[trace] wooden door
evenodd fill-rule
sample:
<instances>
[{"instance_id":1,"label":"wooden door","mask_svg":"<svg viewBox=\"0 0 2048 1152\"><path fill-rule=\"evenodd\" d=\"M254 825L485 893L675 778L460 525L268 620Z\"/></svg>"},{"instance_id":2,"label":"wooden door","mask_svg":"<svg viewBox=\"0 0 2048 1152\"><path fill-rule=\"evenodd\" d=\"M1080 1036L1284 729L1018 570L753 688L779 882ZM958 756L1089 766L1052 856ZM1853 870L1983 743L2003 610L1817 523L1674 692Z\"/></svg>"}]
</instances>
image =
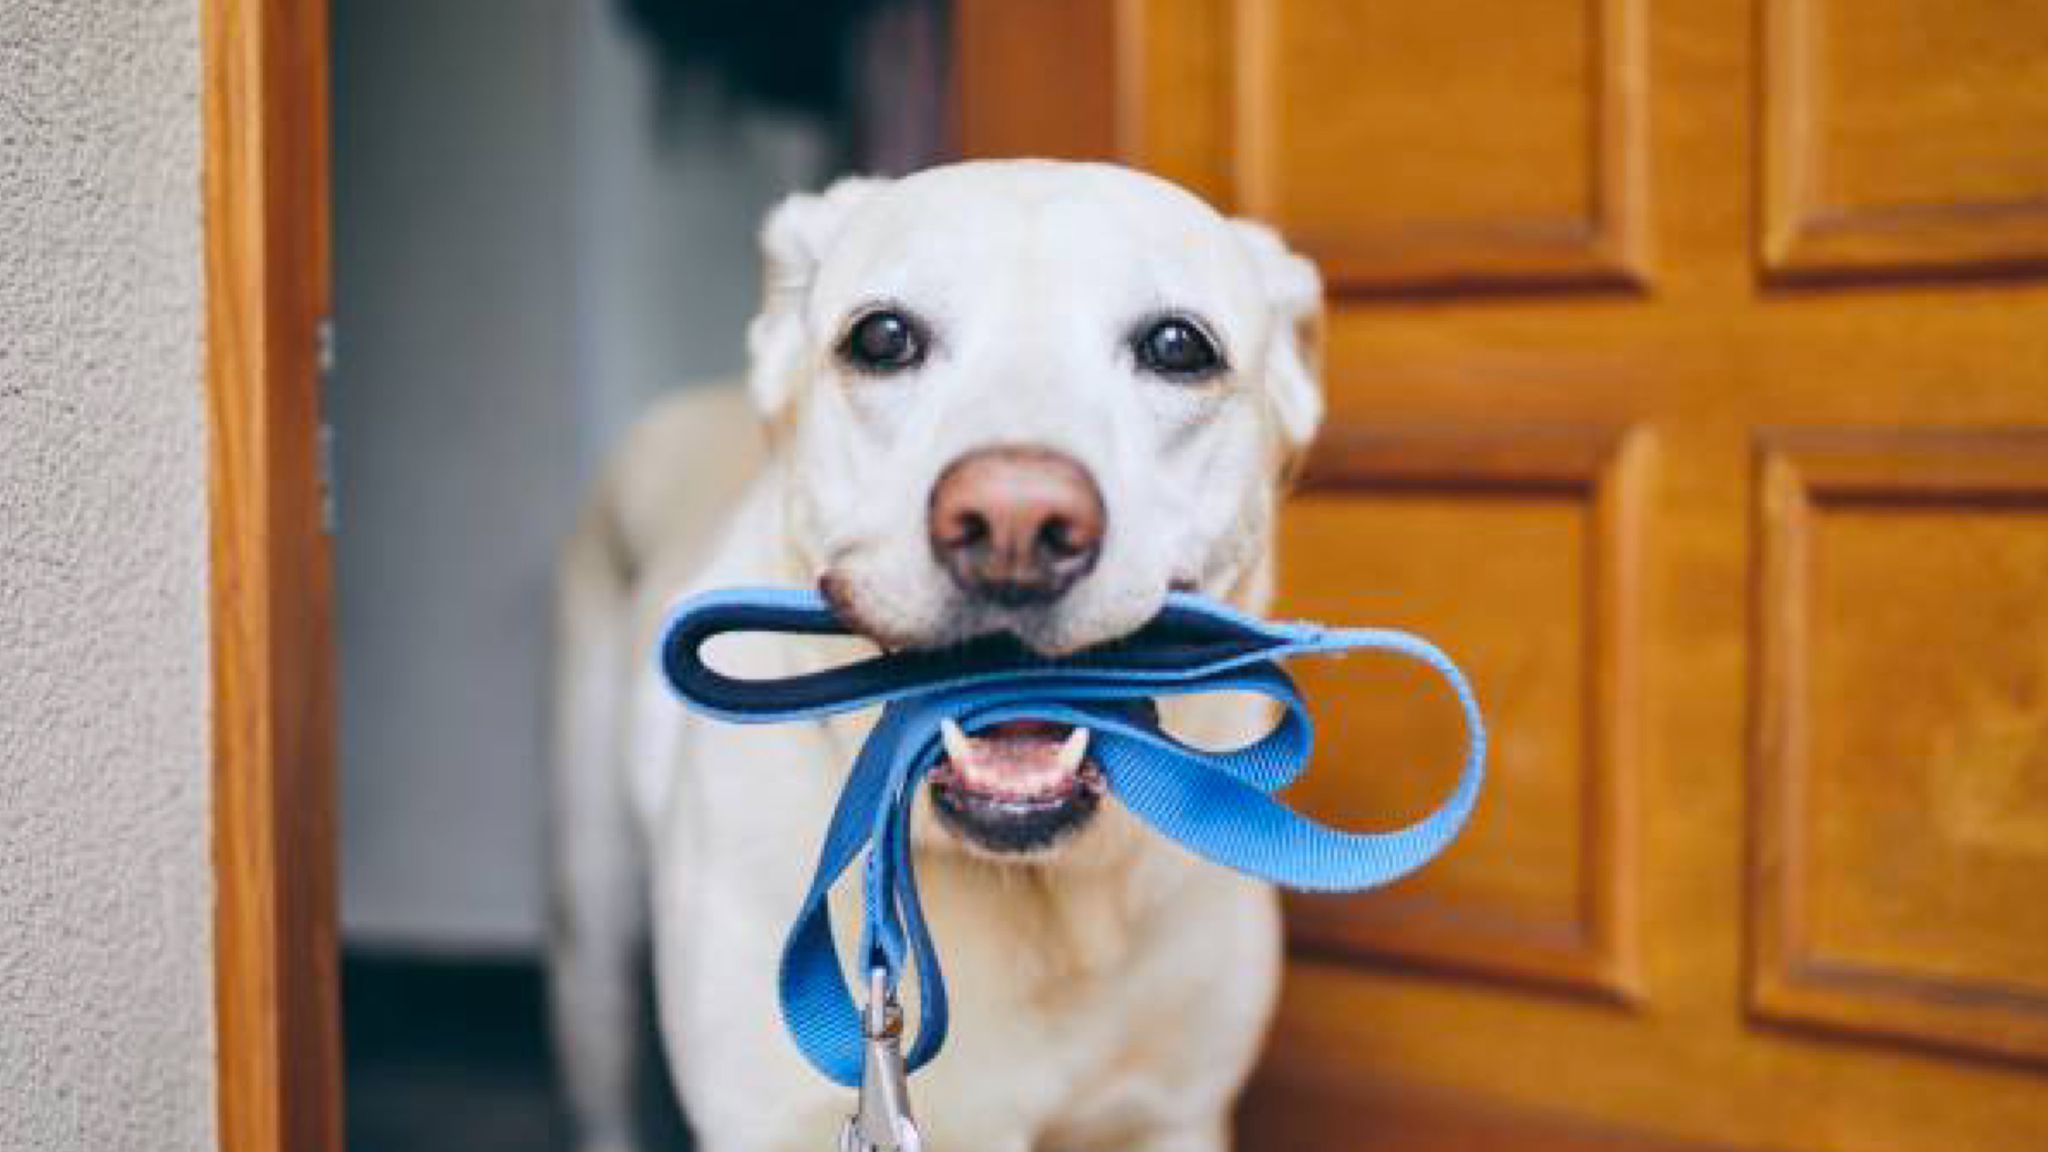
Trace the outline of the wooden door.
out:
<instances>
[{"instance_id":1,"label":"wooden door","mask_svg":"<svg viewBox=\"0 0 2048 1152\"><path fill-rule=\"evenodd\" d=\"M330 515L323 480L319 377L331 352L321 334L329 303L328 9L325 0L206 0L201 4L204 141L206 346L212 641L214 932L219 1147L230 1152L338 1152L343 1149L341 1083Z\"/></svg>"},{"instance_id":2,"label":"wooden door","mask_svg":"<svg viewBox=\"0 0 2048 1152\"><path fill-rule=\"evenodd\" d=\"M1231 210L1266 217L1321 263L1330 283L1329 426L1282 530L1286 612L1415 628L1439 640L1473 670L1497 736L1490 789L1464 842L1419 879L1367 897L1294 903L1291 970L1276 1032L1241 1125L1248 1149L1736 1149L1861 1152L2048 1150L2048 8L1990 0L1443 0L965 1L960 8L960 118L967 153L1111 156L1179 180ZM1455 712L1425 677L1361 658L1310 673L1327 741L1304 802L1361 826L1412 815L1448 787L1456 744Z\"/></svg>"}]
</instances>

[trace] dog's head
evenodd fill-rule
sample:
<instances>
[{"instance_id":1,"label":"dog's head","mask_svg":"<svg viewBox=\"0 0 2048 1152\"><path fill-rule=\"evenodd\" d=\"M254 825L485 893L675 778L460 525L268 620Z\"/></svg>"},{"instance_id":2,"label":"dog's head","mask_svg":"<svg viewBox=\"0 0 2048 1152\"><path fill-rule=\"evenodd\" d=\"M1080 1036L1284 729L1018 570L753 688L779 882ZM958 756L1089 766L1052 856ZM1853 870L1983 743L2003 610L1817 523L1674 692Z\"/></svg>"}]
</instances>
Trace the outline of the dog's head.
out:
<instances>
[{"instance_id":1,"label":"dog's head","mask_svg":"<svg viewBox=\"0 0 2048 1152\"><path fill-rule=\"evenodd\" d=\"M1241 597L1263 576L1280 479L1314 432L1323 409L1315 362L1322 301L1317 273L1261 225L1224 219L1195 197L1158 179L1108 165L1015 161L951 165L895 181L852 180L783 202L763 226L767 298L749 333L752 393L778 438L789 481L792 545L846 623L887 647L933 647L1000 630L1045 653L1068 652L1128 634L1154 615L1171 587ZM1028 725L969 737L949 731L950 762L937 774L940 815L983 849L1037 849L1079 824L1095 806L1083 735Z\"/></svg>"}]
</instances>

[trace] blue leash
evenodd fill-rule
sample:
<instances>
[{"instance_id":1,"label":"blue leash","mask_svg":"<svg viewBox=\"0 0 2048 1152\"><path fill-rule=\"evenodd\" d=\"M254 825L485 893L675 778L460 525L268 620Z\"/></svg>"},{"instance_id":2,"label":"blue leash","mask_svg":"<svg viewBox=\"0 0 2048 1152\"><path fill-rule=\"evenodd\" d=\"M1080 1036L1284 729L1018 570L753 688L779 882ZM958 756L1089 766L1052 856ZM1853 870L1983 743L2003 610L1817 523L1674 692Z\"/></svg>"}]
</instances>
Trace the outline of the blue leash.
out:
<instances>
[{"instance_id":1,"label":"blue leash","mask_svg":"<svg viewBox=\"0 0 2048 1152\"><path fill-rule=\"evenodd\" d=\"M946 650L888 653L829 670L770 680L735 680L708 667L700 650L714 636L747 631L841 636L847 632L818 595L804 591L762 588L715 591L680 603L666 623L659 654L663 672L680 698L705 715L737 723L783 723L884 705L882 714L851 769L824 840L814 879L784 946L779 988L786 1027L806 1058L826 1077L849 1088L863 1085L865 1046L876 1034L848 988L829 920L827 893L864 852L865 929L860 954L891 1001L906 965L914 965L920 983L922 1018L906 1060L913 1071L931 1060L944 1044L948 1017L945 984L917 892L908 816L918 785L943 755L940 723L949 717L970 733L1012 720L1040 720L1090 728L1089 750L1117 799L1143 822L1203 858L1286 888L1353 893L1390 883L1429 862L1458 836L1484 779L1485 733L1477 701L1461 671L1437 647L1404 632L1261 621L1199 596L1173 593L1156 619L1125 640L1057 660L1039 657L1006 638L990 637ZM1449 682L1463 711L1469 744L1457 785L1440 807L1409 827L1386 833L1348 833L1313 822L1273 798L1305 768L1314 740L1306 706L1280 661L1353 650L1389 651L1429 665ZM1267 735L1239 749L1213 753L1186 746L1159 730L1153 702L1162 697L1217 692L1254 692L1280 704L1283 716Z\"/></svg>"}]
</instances>

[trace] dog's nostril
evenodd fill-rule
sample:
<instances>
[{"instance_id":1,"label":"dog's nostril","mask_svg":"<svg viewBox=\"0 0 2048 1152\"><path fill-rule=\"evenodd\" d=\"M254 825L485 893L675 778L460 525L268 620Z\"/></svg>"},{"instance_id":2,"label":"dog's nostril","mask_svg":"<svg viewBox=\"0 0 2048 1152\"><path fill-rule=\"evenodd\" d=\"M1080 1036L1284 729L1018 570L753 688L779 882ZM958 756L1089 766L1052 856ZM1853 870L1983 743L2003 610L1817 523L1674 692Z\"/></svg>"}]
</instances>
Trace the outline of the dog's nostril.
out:
<instances>
[{"instance_id":1,"label":"dog's nostril","mask_svg":"<svg viewBox=\"0 0 2048 1152\"><path fill-rule=\"evenodd\" d=\"M992 534L988 520L979 512L968 511L961 514L955 521L951 542L957 546L970 548L985 543Z\"/></svg>"},{"instance_id":2,"label":"dog's nostril","mask_svg":"<svg viewBox=\"0 0 2048 1152\"><path fill-rule=\"evenodd\" d=\"M1078 543L1072 522L1064 518L1056 517L1048 519L1040 528L1038 535L1038 546L1056 559L1070 558L1085 550Z\"/></svg>"}]
</instances>

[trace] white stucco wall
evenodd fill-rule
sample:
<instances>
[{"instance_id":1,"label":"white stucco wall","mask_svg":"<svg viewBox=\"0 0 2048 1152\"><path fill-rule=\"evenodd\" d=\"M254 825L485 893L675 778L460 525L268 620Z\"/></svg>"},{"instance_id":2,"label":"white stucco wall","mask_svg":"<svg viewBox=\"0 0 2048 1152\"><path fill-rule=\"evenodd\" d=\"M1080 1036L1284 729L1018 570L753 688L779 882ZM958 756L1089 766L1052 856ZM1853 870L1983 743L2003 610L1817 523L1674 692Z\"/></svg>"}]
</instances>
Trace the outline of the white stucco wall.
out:
<instances>
[{"instance_id":1,"label":"white stucco wall","mask_svg":"<svg viewBox=\"0 0 2048 1152\"><path fill-rule=\"evenodd\" d=\"M184 1152L214 1147L211 890L208 856L208 682L201 337L200 112L195 0L0 0L0 1149Z\"/></svg>"}]
</instances>

